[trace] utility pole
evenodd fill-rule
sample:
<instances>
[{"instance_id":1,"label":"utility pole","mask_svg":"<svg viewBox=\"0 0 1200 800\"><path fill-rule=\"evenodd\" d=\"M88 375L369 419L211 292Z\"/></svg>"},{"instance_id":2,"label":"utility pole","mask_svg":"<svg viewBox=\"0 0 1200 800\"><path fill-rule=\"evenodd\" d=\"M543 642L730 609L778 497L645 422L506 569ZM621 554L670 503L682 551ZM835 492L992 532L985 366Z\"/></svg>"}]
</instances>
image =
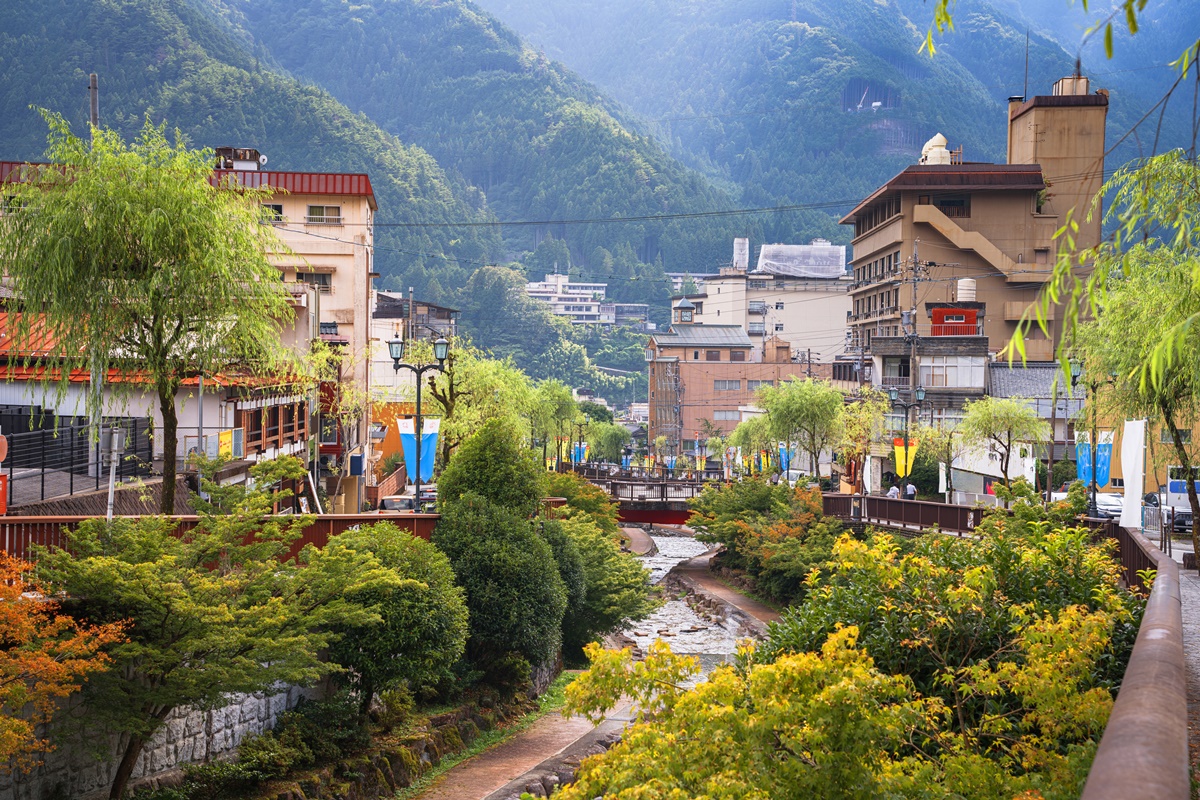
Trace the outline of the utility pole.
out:
<instances>
[{"instance_id":1,"label":"utility pole","mask_svg":"<svg viewBox=\"0 0 1200 800\"><path fill-rule=\"evenodd\" d=\"M92 72L89 77L89 118L91 127L95 128L99 126L99 109L98 86L98 75Z\"/></svg>"},{"instance_id":2,"label":"utility pole","mask_svg":"<svg viewBox=\"0 0 1200 800\"><path fill-rule=\"evenodd\" d=\"M807 376L810 380L812 377L812 369L811 352L811 348L807 348L807 353L806 359L807 365Z\"/></svg>"}]
</instances>

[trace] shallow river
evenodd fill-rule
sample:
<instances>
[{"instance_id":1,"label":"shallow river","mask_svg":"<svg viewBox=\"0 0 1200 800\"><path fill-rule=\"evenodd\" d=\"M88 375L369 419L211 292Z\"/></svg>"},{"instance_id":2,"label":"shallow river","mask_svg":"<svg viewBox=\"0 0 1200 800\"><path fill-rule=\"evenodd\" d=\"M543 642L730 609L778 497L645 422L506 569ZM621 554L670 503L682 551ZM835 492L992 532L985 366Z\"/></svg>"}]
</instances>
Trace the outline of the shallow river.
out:
<instances>
[{"instance_id":1,"label":"shallow river","mask_svg":"<svg viewBox=\"0 0 1200 800\"><path fill-rule=\"evenodd\" d=\"M736 652L737 638L733 632L696 614L684 601L671 599L649 617L626 628L625 634L635 641L644 651L653 639L665 639L674 653L696 655L707 673L717 664L725 661ZM708 546L688 537L676 536L652 536L658 550L657 554L642 558L643 564L652 570L652 582L658 583L675 564L705 552Z\"/></svg>"}]
</instances>

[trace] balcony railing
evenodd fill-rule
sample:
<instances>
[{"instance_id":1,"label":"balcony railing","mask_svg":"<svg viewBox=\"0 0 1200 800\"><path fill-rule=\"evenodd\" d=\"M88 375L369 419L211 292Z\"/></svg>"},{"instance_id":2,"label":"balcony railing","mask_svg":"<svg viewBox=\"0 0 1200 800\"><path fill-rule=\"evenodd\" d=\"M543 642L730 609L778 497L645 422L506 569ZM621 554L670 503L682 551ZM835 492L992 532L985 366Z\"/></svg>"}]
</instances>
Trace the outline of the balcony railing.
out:
<instances>
[{"instance_id":1,"label":"balcony railing","mask_svg":"<svg viewBox=\"0 0 1200 800\"><path fill-rule=\"evenodd\" d=\"M343 216L329 216L322 215L318 216L305 216L305 223L312 224L341 225L343 222Z\"/></svg>"},{"instance_id":2,"label":"balcony railing","mask_svg":"<svg viewBox=\"0 0 1200 800\"><path fill-rule=\"evenodd\" d=\"M941 324L931 324L931 336L979 336L983 335L982 325L965 323L941 323Z\"/></svg>"},{"instance_id":3,"label":"balcony railing","mask_svg":"<svg viewBox=\"0 0 1200 800\"><path fill-rule=\"evenodd\" d=\"M889 376L885 375L880 378L880 386L887 388L909 388L911 385L911 376Z\"/></svg>"},{"instance_id":4,"label":"balcony railing","mask_svg":"<svg viewBox=\"0 0 1200 800\"><path fill-rule=\"evenodd\" d=\"M767 306L765 302L750 302L747 313L755 315L765 315L767 312Z\"/></svg>"}]
</instances>

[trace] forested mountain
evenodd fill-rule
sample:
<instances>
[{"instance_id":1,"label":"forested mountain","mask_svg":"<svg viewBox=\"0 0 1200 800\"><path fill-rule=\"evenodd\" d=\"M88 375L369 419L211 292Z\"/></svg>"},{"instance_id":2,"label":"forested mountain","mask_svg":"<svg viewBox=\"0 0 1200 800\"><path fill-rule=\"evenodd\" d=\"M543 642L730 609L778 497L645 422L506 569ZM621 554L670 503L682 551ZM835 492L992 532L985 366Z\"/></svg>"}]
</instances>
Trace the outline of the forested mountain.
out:
<instances>
[{"instance_id":1,"label":"forested mountain","mask_svg":"<svg viewBox=\"0 0 1200 800\"><path fill-rule=\"evenodd\" d=\"M734 199L667 155L658 142L631 129L615 106L593 87L523 44L516 35L466 1L377 0L351 5L339 0L224 0L245 29L288 70L327 89L356 112L362 112L405 141L419 145L484 193L491 209L501 220L537 223L501 228L511 255L529 264L536 246L549 234L567 245L558 267L598 280L612 280L614 300L666 302L661 264L670 269L713 269L730 259L733 237L758 233L753 219L644 219L733 208ZM546 224L558 220L588 220L587 224ZM602 223L613 218L642 218L634 222Z\"/></svg>"},{"instance_id":2,"label":"forested mountain","mask_svg":"<svg viewBox=\"0 0 1200 800\"><path fill-rule=\"evenodd\" d=\"M916 157L923 142L939 131L971 161L1004 160L1006 97L1024 93L1026 30L1029 26L1028 93L1047 93L1053 81L1073 71L1075 53L1036 27L982 3L963 0L955 5L955 31L940 37L934 58L917 51L931 22L932 4L923 0L579 0L479 0L482 5L651 122L656 132L678 157L737 187L742 204L755 206L859 199ZM1114 89L1109 119L1110 143L1121 137L1154 102L1151 71L1120 72L1100 57L1096 85ZM1078 10L1063 0L1029 0L1043 14L1069 19ZM1177 113L1166 120L1164 141L1179 144L1187 138L1186 118ZM1139 153L1133 136L1109 158L1109 169ZM1179 7L1173 27L1197 18ZM830 222L825 232L838 241L848 237ZM1085 72L1097 59L1090 49L1084 53ZM1193 7L1196 0L1170 0L1174 5ZM768 226L766 240L783 240ZM1180 54L1160 54L1160 64Z\"/></svg>"},{"instance_id":3,"label":"forested mountain","mask_svg":"<svg viewBox=\"0 0 1200 800\"><path fill-rule=\"evenodd\" d=\"M63 113L78 133L87 130L87 73L100 73L102 123L131 137L147 118L179 129L194 146L254 146L268 154L272 169L369 172L379 202L381 221L405 223L482 222L491 219L481 193L447 175L429 154L386 133L365 116L351 112L322 89L300 83L274 67L266 53L252 51L246 39L209 13L169 0L15 0L6 4L0 47L0 159L31 160L39 158L46 142L46 127L31 105ZM486 227L459 229L381 227L377 232L377 268L386 274L403 272L422 259L436 260L446 274L463 283L475 265L501 254L497 233Z\"/></svg>"}]
</instances>

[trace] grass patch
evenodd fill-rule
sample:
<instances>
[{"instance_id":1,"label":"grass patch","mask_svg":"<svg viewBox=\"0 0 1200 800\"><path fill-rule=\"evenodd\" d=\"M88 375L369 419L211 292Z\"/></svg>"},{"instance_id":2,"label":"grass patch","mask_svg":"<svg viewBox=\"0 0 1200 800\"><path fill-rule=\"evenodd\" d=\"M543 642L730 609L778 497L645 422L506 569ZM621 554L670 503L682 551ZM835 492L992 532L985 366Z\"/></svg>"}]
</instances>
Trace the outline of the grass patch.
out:
<instances>
[{"instance_id":1,"label":"grass patch","mask_svg":"<svg viewBox=\"0 0 1200 800\"><path fill-rule=\"evenodd\" d=\"M543 695L538 698L538 708L503 727L499 727L481 733L470 746L459 752L445 756L438 765L415 781L412 786L398 790L395 796L396 800L412 800L428 789L452 768L473 757L512 738L526 729L543 716L561 709L565 701L565 688L576 678L577 674L564 672L558 676Z\"/></svg>"}]
</instances>

